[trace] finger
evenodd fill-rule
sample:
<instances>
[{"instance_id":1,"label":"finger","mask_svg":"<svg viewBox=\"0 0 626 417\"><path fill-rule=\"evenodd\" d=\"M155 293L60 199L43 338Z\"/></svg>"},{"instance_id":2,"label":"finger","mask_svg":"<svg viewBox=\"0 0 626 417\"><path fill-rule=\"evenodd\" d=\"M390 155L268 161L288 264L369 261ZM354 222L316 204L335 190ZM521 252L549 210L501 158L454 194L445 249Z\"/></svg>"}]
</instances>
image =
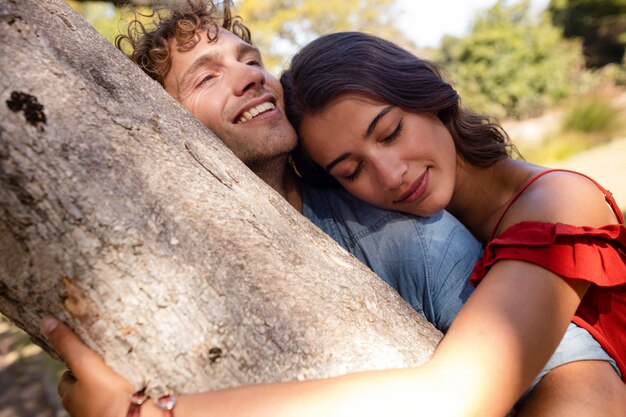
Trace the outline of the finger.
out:
<instances>
[{"instance_id":1,"label":"finger","mask_svg":"<svg viewBox=\"0 0 626 417\"><path fill-rule=\"evenodd\" d=\"M76 379L70 371L66 370L61 377L57 388L59 396L63 398L68 394L73 387L76 382Z\"/></svg>"},{"instance_id":2,"label":"finger","mask_svg":"<svg viewBox=\"0 0 626 417\"><path fill-rule=\"evenodd\" d=\"M76 335L63 323L52 317L46 317L42 322L42 331L61 358L68 366L77 379L82 380L87 379L96 372L101 371L108 371L108 369L99 355L84 345Z\"/></svg>"}]
</instances>

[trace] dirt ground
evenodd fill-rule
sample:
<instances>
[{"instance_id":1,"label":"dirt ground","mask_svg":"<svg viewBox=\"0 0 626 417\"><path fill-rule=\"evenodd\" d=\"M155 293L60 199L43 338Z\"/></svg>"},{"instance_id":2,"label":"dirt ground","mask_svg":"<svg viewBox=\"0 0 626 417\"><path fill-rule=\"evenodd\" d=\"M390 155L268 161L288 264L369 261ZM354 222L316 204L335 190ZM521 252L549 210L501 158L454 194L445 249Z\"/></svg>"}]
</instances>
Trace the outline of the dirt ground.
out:
<instances>
[{"instance_id":1,"label":"dirt ground","mask_svg":"<svg viewBox=\"0 0 626 417\"><path fill-rule=\"evenodd\" d=\"M29 339L25 334L9 324L7 320L0 315L0 417L67 417L67 413L63 409L56 392L55 367L51 359L36 346L29 343Z\"/></svg>"}]
</instances>

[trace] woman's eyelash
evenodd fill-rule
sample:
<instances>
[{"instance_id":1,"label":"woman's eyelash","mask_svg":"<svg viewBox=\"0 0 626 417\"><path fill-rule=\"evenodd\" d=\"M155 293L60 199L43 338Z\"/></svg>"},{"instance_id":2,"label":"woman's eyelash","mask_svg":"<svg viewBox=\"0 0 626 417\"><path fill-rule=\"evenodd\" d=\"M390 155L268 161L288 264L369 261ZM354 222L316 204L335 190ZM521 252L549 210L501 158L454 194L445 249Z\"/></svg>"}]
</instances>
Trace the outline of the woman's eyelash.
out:
<instances>
[{"instance_id":1,"label":"woman's eyelash","mask_svg":"<svg viewBox=\"0 0 626 417\"><path fill-rule=\"evenodd\" d=\"M403 125L402 119L398 124L395 130L388 136L382 139L382 143L389 143L395 140L399 136L402 131ZM361 172L362 168L362 163L360 163L354 172L348 176L344 178L349 181L353 181L357 179Z\"/></svg>"},{"instance_id":2,"label":"woman's eyelash","mask_svg":"<svg viewBox=\"0 0 626 417\"><path fill-rule=\"evenodd\" d=\"M362 169L362 163L360 163L357 167L355 171L350 175L346 177L346 180L350 181L354 181L359 175Z\"/></svg>"},{"instance_id":3,"label":"woman's eyelash","mask_svg":"<svg viewBox=\"0 0 626 417\"><path fill-rule=\"evenodd\" d=\"M403 121L401 120L398 124L395 130L388 136L382 139L382 142L387 143L391 142L397 138L400 134L402 130L403 126Z\"/></svg>"}]
</instances>

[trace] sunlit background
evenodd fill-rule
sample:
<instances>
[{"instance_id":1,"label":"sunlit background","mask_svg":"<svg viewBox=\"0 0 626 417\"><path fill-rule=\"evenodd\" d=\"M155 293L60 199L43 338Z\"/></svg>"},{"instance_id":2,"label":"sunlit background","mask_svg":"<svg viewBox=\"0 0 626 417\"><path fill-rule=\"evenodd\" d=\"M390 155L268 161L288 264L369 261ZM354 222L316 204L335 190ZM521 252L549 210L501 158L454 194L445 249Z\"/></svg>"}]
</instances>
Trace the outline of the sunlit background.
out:
<instances>
[{"instance_id":1,"label":"sunlit background","mask_svg":"<svg viewBox=\"0 0 626 417\"><path fill-rule=\"evenodd\" d=\"M443 36L448 35L458 37L462 37L468 34L477 15L495 4L496 0L468 0L426 1L398 0L397 4L401 11L399 17L398 26L418 45L437 48L440 44ZM536 15L545 10L550 0L529 0L530 14Z\"/></svg>"},{"instance_id":2,"label":"sunlit background","mask_svg":"<svg viewBox=\"0 0 626 417\"><path fill-rule=\"evenodd\" d=\"M524 158L535 163L578 170L591 175L612 191L621 207L626 207L626 123L622 114L626 101L624 90L626 79L624 48L626 41L626 1L622 0L370 0L343 0L339 2L322 2L315 0L235 0L236 11L251 29L254 43L262 50L266 67L277 75L289 64L290 57L300 47L321 34L344 30L359 30L385 37L420 55L442 64L449 79L460 93L465 107L499 118ZM66 0L111 42L134 14L130 6L117 7L116 3L126 4L127 0L112 2ZM132 0L137 5L154 1L166 4L183 0ZM140 12L149 13L149 7L139 7Z\"/></svg>"},{"instance_id":3,"label":"sunlit background","mask_svg":"<svg viewBox=\"0 0 626 417\"><path fill-rule=\"evenodd\" d=\"M420 55L442 64L446 69L449 78L461 94L464 105L478 112L490 114L500 119L525 158L541 164L564 164L576 154L601 146L613 157L626 154L618 144L608 144L625 136L626 126L622 121L623 92L626 76L623 57L626 40L626 3L622 0L531 0L513 1L477 0L344 0L340 2L322 2L315 0L235 0L236 10L252 30L253 40L262 50L266 66L276 74L289 64L290 57L298 48L321 34L342 30L361 30L385 37ZM87 19L101 33L111 41L132 15L129 7L118 8L110 2L66 0L70 5ZM613 190L622 206L626 206L626 188L611 182L606 167L621 164L604 161L599 180ZM572 167L597 175L593 168L581 165ZM145 3L149 0L135 0L135 3ZM173 0L157 0L168 4Z\"/></svg>"},{"instance_id":4,"label":"sunlit background","mask_svg":"<svg viewBox=\"0 0 626 417\"><path fill-rule=\"evenodd\" d=\"M532 162L578 170L591 175L612 191L622 208L626 208L626 124L624 120L626 73L623 48L626 43L626 0L536 0L514 1L476 0L357 0L326 1L312 0L235 0L236 10L251 29L254 43L262 50L266 66L277 74L289 63L289 58L300 46L322 34L342 30L361 30L385 37L420 55L442 64L446 69L449 78L461 94L464 106L499 118L524 157ZM60 368L0 316L0 417L43 417L63 415L58 399L53 375ZM66 0L69 4L111 42L133 14L129 6L117 7L129 1L104 2ZM133 0L129 3L145 5L150 0ZM149 8L141 7L140 12L149 13ZM177 0L156 0L166 4Z\"/></svg>"}]
</instances>

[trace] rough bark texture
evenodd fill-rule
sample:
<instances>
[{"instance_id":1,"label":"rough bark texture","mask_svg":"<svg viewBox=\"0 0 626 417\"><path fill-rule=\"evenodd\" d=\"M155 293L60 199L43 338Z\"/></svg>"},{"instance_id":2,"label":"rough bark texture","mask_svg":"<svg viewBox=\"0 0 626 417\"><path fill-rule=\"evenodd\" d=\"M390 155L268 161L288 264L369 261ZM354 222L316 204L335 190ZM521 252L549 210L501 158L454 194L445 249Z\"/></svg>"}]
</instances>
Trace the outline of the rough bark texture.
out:
<instances>
[{"instance_id":1,"label":"rough bark texture","mask_svg":"<svg viewBox=\"0 0 626 417\"><path fill-rule=\"evenodd\" d=\"M47 347L38 330L41 317L49 312L68 322L88 344L104 355L107 362L138 386L148 385L155 396L165 389L181 393L267 381L329 376L356 370L421 364L430 354L441 335L416 315L391 289L294 210L236 159L212 134L60 0L2 0L0 8L0 311L28 332L40 345Z\"/></svg>"}]
</instances>

